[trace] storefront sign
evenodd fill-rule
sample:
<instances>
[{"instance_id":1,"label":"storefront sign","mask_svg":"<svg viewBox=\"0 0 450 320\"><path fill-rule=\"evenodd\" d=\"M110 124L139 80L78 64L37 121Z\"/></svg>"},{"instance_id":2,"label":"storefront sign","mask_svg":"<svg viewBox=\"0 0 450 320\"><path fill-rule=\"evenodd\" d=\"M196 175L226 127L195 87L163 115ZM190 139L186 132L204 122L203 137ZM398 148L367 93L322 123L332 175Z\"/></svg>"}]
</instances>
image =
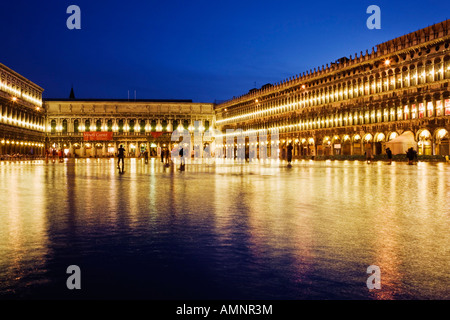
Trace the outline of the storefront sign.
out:
<instances>
[{"instance_id":1,"label":"storefront sign","mask_svg":"<svg viewBox=\"0 0 450 320\"><path fill-rule=\"evenodd\" d=\"M151 134L153 138L157 138L161 136L163 133L161 132L151 132Z\"/></svg>"},{"instance_id":2,"label":"storefront sign","mask_svg":"<svg viewBox=\"0 0 450 320\"><path fill-rule=\"evenodd\" d=\"M83 140L86 141L112 141L113 139L113 132L84 132L83 135Z\"/></svg>"}]
</instances>

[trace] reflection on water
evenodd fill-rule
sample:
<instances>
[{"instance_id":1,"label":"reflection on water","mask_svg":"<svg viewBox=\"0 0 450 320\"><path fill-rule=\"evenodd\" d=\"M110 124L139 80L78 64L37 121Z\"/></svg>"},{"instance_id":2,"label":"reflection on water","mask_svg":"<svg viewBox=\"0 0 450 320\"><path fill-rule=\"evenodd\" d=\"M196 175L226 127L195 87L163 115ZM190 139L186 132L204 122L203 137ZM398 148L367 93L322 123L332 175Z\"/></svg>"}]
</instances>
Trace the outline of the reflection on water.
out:
<instances>
[{"instance_id":1,"label":"reflection on water","mask_svg":"<svg viewBox=\"0 0 450 320\"><path fill-rule=\"evenodd\" d=\"M151 159L147 165L140 159L128 159L124 174L119 174L114 160L86 159L53 164L44 162L0 163L0 200L3 208L0 217L0 298L120 298L183 299L450 299L448 268L450 264L449 244L450 216L449 204L450 182L450 167L445 164L420 163L416 165L333 161L320 162L298 161L289 169L284 162L245 164L188 164L184 172L165 167L156 159ZM82 269L82 290L76 292L66 289L66 268L74 263ZM370 264L381 267L381 290L368 290L366 269Z\"/></svg>"}]
</instances>

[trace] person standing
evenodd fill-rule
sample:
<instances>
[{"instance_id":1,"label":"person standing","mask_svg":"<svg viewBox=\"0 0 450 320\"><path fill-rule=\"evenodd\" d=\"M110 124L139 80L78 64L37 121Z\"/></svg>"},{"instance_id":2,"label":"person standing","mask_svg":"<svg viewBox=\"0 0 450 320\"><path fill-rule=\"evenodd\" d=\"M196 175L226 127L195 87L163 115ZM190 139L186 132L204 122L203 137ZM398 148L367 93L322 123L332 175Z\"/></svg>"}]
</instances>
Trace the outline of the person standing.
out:
<instances>
[{"instance_id":1,"label":"person standing","mask_svg":"<svg viewBox=\"0 0 450 320\"><path fill-rule=\"evenodd\" d=\"M288 165L291 165L292 159L292 154L293 148L292 143L290 143L287 148L287 157Z\"/></svg>"},{"instance_id":2,"label":"person standing","mask_svg":"<svg viewBox=\"0 0 450 320\"><path fill-rule=\"evenodd\" d=\"M161 152L161 162L164 163L165 149L166 148L162 148L160 152Z\"/></svg>"},{"instance_id":3,"label":"person standing","mask_svg":"<svg viewBox=\"0 0 450 320\"><path fill-rule=\"evenodd\" d=\"M388 158L389 164L392 164L392 152L389 147L386 149L386 153Z\"/></svg>"},{"instance_id":4,"label":"person standing","mask_svg":"<svg viewBox=\"0 0 450 320\"><path fill-rule=\"evenodd\" d=\"M148 149L145 149L144 153L145 163L146 164L148 164L148 158L149 160L148 153Z\"/></svg>"},{"instance_id":5,"label":"person standing","mask_svg":"<svg viewBox=\"0 0 450 320\"><path fill-rule=\"evenodd\" d=\"M122 171L124 171L124 165L125 149L123 148L123 144L122 146L121 144L118 150L118 168L120 171L120 162L122 162Z\"/></svg>"},{"instance_id":6,"label":"person standing","mask_svg":"<svg viewBox=\"0 0 450 320\"><path fill-rule=\"evenodd\" d=\"M415 152L412 147L410 148L409 148L406 154L406 156L408 160L408 164L411 165L413 164L413 161L415 157Z\"/></svg>"},{"instance_id":7,"label":"person standing","mask_svg":"<svg viewBox=\"0 0 450 320\"><path fill-rule=\"evenodd\" d=\"M180 157L180 170L184 170L185 161L184 156L184 154L183 147L180 147L179 155Z\"/></svg>"},{"instance_id":8,"label":"person standing","mask_svg":"<svg viewBox=\"0 0 450 320\"><path fill-rule=\"evenodd\" d=\"M169 166L170 160L170 153L169 148L166 148L165 151L165 160L166 166Z\"/></svg>"}]
</instances>

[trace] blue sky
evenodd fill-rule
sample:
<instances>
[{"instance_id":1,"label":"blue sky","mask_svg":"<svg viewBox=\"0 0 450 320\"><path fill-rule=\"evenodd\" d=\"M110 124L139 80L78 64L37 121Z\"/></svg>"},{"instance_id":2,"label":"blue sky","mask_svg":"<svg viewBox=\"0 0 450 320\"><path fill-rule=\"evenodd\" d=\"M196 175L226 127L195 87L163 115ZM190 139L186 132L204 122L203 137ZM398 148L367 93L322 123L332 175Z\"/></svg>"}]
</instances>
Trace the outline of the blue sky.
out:
<instances>
[{"instance_id":1,"label":"blue sky","mask_svg":"<svg viewBox=\"0 0 450 320\"><path fill-rule=\"evenodd\" d=\"M0 12L1 41L0 62L13 69L44 88L44 98L67 98L72 84L77 98L92 98L127 99L129 89L132 99L136 90L137 99L190 99L201 102L211 102L228 99L245 93L252 88L279 81L343 57L359 53L391 39L445 20L449 14L448 5L445 1L353 1L255 1L251 0L169 1L88 1L84 0L32 1L17 0L3 3ZM70 30L66 27L67 7L74 4L81 8L81 30ZM381 9L381 30L370 30L365 26L369 15L365 12L369 5L378 5Z\"/></svg>"}]
</instances>

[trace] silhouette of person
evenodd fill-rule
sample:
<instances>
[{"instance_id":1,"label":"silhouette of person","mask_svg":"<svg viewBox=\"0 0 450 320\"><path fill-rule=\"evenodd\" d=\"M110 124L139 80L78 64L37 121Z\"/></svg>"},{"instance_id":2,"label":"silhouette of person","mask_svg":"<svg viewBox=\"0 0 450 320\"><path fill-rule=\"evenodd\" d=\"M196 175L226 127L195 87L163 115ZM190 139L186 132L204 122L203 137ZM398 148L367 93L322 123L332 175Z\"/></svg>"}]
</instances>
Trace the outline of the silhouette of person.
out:
<instances>
[{"instance_id":1,"label":"silhouette of person","mask_svg":"<svg viewBox=\"0 0 450 320\"><path fill-rule=\"evenodd\" d=\"M388 149L387 147L386 152L389 162L390 165L392 162L392 152L389 147Z\"/></svg>"},{"instance_id":2,"label":"silhouette of person","mask_svg":"<svg viewBox=\"0 0 450 320\"><path fill-rule=\"evenodd\" d=\"M118 150L118 167L120 171L120 162L122 162L122 172L124 169L124 165L125 149L123 148L123 144L122 146L121 144Z\"/></svg>"},{"instance_id":3,"label":"silhouette of person","mask_svg":"<svg viewBox=\"0 0 450 320\"><path fill-rule=\"evenodd\" d=\"M290 143L287 148L287 160L289 165L291 164L292 158L292 154L293 148L292 143Z\"/></svg>"}]
</instances>

